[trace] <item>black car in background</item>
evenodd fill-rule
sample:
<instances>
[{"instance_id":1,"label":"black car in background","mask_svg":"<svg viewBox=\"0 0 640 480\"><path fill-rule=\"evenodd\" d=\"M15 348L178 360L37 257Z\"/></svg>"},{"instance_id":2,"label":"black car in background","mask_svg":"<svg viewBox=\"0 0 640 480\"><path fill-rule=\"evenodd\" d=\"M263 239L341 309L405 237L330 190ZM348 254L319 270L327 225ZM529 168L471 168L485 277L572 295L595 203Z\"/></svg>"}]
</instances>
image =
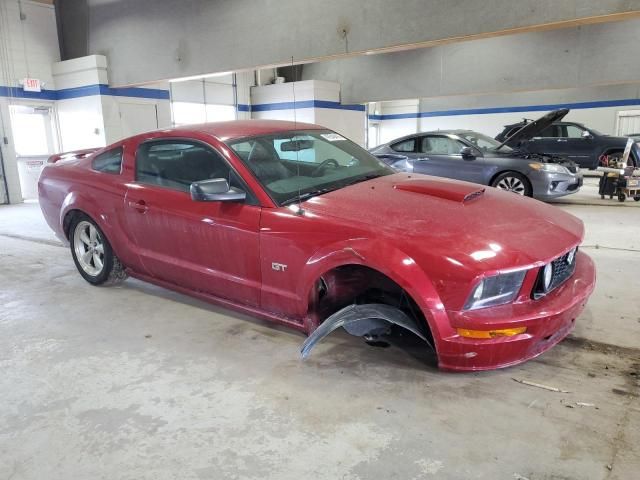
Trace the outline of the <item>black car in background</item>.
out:
<instances>
[{"instance_id":1,"label":"black car in background","mask_svg":"<svg viewBox=\"0 0 640 480\"><path fill-rule=\"evenodd\" d=\"M568 113L570 109L560 109L556 111L559 119L540 132L537 136L519 140L516 135L517 144L511 141L505 143L511 147L531 153L542 154L565 157L577 163L581 168L596 169L599 165L601 155L613 155L622 156L629 137L616 137L603 134L580 123L559 121ZM521 122L505 126L504 130L494 138L502 143L531 121L526 119ZM633 146L629 159L629 163L635 166L640 165L640 149L637 144Z\"/></svg>"}]
</instances>

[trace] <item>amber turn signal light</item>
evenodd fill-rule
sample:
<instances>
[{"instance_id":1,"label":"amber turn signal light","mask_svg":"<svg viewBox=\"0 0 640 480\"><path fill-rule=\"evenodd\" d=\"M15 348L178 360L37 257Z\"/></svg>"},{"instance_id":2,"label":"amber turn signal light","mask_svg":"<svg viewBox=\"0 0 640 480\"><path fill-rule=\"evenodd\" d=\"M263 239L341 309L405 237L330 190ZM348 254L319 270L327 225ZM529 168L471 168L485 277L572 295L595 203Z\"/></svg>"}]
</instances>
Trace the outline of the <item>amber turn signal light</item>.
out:
<instances>
[{"instance_id":1,"label":"amber turn signal light","mask_svg":"<svg viewBox=\"0 0 640 480\"><path fill-rule=\"evenodd\" d=\"M476 330L464 329L458 328L457 331L460 336L468 338L481 339L489 339L498 337L511 336L521 334L526 332L526 327L519 327L515 328L492 330L485 331L483 330Z\"/></svg>"}]
</instances>

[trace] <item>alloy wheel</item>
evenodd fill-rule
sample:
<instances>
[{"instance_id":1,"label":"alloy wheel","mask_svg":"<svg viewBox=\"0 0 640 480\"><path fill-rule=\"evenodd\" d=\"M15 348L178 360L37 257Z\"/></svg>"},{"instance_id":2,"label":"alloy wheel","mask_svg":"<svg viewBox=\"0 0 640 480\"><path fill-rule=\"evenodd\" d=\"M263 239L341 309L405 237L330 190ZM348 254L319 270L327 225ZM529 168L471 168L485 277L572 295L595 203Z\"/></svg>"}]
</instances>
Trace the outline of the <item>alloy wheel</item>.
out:
<instances>
[{"instance_id":1,"label":"alloy wheel","mask_svg":"<svg viewBox=\"0 0 640 480\"><path fill-rule=\"evenodd\" d=\"M74 249L78 263L84 272L91 276L98 276L102 271L104 267L104 245L102 237L95 226L91 223L87 221L82 221L77 224L74 233Z\"/></svg>"},{"instance_id":2,"label":"alloy wheel","mask_svg":"<svg viewBox=\"0 0 640 480\"><path fill-rule=\"evenodd\" d=\"M524 196L526 192L525 186L521 180L515 177L507 176L500 180L496 186L497 188L515 193Z\"/></svg>"}]
</instances>

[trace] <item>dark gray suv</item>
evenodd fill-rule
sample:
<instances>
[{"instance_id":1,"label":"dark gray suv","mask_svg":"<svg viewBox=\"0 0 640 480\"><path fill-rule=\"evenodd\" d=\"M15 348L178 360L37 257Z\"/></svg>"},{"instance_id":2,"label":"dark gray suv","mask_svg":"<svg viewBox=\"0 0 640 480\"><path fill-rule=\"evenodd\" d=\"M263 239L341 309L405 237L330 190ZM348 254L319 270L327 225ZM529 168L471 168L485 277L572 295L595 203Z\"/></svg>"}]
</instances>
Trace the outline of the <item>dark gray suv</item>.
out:
<instances>
[{"instance_id":1,"label":"dark gray suv","mask_svg":"<svg viewBox=\"0 0 640 480\"><path fill-rule=\"evenodd\" d=\"M601 155L613 155L622 156L628 139L627 137L616 137L603 134L594 129L587 127L580 123L559 121L569 112L568 108L555 111L564 113L552 124L545 128L533 137L521 140L517 143L513 142L506 142L511 146L530 153L546 154L566 157L575 162L582 168L595 169L599 166ZM521 122L505 126L504 130L496 138L500 143L531 122L529 119ZM640 151L637 145L632 148L629 163L635 166L640 165Z\"/></svg>"}]
</instances>

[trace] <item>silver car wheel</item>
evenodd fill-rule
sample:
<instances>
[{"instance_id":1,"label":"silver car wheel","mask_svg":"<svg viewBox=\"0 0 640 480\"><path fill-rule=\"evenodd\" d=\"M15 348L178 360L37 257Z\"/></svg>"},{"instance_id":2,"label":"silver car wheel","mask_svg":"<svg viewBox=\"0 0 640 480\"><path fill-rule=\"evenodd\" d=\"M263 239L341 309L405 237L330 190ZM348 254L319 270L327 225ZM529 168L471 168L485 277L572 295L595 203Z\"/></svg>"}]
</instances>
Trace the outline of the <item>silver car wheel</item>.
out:
<instances>
[{"instance_id":1,"label":"silver car wheel","mask_svg":"<svg viewBox=\"0 0 640 480\"><path fill-rule=\"evenodd\" d=\"M515 177L507 176L500 180L496 186L497 188L515 193L524 196L526 192L525 186L521 180Z\"/></svg>"},{"instance_id":2,"label":"silver car wheel","mask_svg":"<svg viewBox=\"0 0 640 480\"><path fill-rule=\"evenodd\" d=\"M94 277L99 275L102 271L104 267L104 244L101 236L96 227L91 223L87 221L81 221L76 226L74 232L74 249L77 261L80 266L85 273Z\"/></svg>"}]
</instances>

